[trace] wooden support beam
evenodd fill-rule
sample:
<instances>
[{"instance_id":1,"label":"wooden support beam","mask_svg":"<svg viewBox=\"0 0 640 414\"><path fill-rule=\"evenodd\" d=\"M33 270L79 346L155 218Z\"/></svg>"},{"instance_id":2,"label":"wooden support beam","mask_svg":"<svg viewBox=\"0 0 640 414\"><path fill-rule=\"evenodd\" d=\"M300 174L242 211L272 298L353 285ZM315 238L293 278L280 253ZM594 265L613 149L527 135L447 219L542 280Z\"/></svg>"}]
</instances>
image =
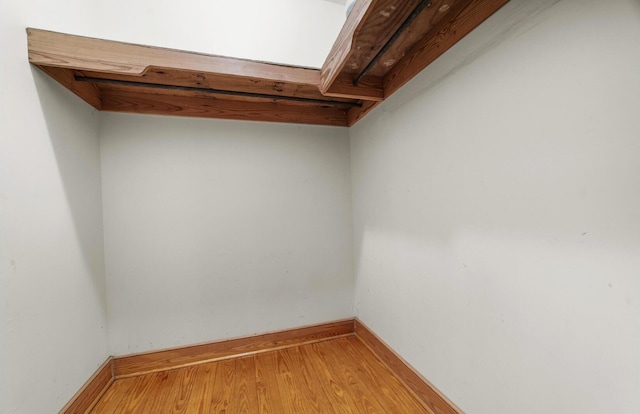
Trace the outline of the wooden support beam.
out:
<instances>
[{"instance_id":1,"label":"wooden support beam","mask_svg":"<svg viewBox=\"0 0 640 414\"><path fill-rule=\"evenodd\" d=\"M413 47L401 60L396 63L386 75L384 79L384 88L386 97L391 95L470 32L510 0L459 0L450 12L451 17L439 21L434 27L429 34L416 43Z\"/></svg>"},{"instance_id":2,"label":"wooden support beam","mask_svg":"<svg viewBox=\"0 0 640 414\"><path fill-rule=\"evenodd\" d=\"M344 67L344 71L355 74L356 76L360 75L386 45L417 7L421 4L422 0L377 0L364 24L358 33L353 52L348 58ZM397 42L393 41L388 47L395 48Z\"/></svg>"},{"instance_id":3,"label":"wooden support beam","mask_svg":"<svg viewBox=\"0 0 640 414\"><path fill-rule=\"evenodd\" d=\"M260 94L277 95L285 97L303 98L319 100L336 101L350 101L346 99L336 99L332 97L327 97L321 94L316 85L290 83L265 79L250 78L232 75L225 75L187 70L182 70L162 68L149 68L140 76L125 75L91 71L75 71L76 74L82 77L120 81L131 81L143 83L169 85L243 92ZM382 94L382 78L380 78L379 86L379 93Z\"/></svg>"},{"instance_id":4,"label":"wooden support beam","mask_svg":"<svg viewBox=\"0 0 640 414\"><path fill-rule=\"evenodd\" d=\"M348 59L353 52L355 39L359 31L364 24L366 18L371 12L376 0L357 0L346 21L339 35L322 67L320 77L320 91L324 94L330 89L335 80L342 71Z\"/></svg>"},{"instance_id":5,"label":"wooden support beam","mask_svg":"<svg viewBox=\"0 0 640 414\"><path fill-rule=\"evenodd\" d=\"M239 59L90 38L34 29L27 29L30 62L41 69L98 110L248 120L351 126L406 83L509 0L358 0L321 70Z\"/></svg>"},{"instance_id":6,"label":"wooden support beam","mask_svg":"<svg viewBox=\"0 0 640 414\"><path fill-rule=\"evenodd\" d=\"M352 108L348 110L347 114L348 118L347 124L350 128L352 126L367 115L370 112L380 104L383 102L368 101L364 103L362 107L358 108Z\"/></svg>"},{"instance_id":7,"label":"wooden support beam","mask_svg":"<svg viewBox=\"0 0 640 414\"><path fill-rule=\"evenodd\" d=\"M108 111L232 119L346 126L349 106L360 105L351 95L376 98L382 95L382 78L358 88L361 93L348 93L339 88L335 96L323 96L318 89L320 70L193 53L90 38L34 29L27 29L30 61L97 109Z\"/></svg>"},{"instance_id":8,"label":"wooden support beam","mask_svg":"<svg viewBox=\"0 0 640 414\"><path fill-rule=\"evenodd\" d=\"M385 100L474 29L510 0L456 0L453 7L449 10L446 18L439 17L433 18L431 14L425 14L424 19L419 19L417 23L425 22L431 18L434 23L432 29L423 35L419 41L388 71L383 80ZM363 106L349 109L348 114L348 125L352 126L376 107L379 102L365 102ZM408 40L401 39L405 44ZM446 4L440 1L436 4ZM411 32L406 36L412 36Z\"/></svg>"},{"instance_id":9,"label":"wooden support beam","mask_svg":"<svg viewBox=\"0 0 640 414\"><path fill-rule=\"evenodd\" d=\"M357 87L353 83L353 78L350 74L343 73L338 76L328 90L323 93L326 97L347 98L371 101L382 101L384 98L383 83L383 78L381 77L368 76L362 79Z\"/></svg>"},{"instance_id":10,"label":"wooden support beam","mask_svg":"<svg viewBox=\"0 0 640 414\"><path fill-rule=\"evenodd\" d=\"M49 66L39 66L37 67L61 84L95 108L101 111L102 107L99 95L99 90L95 85L76 81L72 72L61 68Z\"/></svg>"},{"instance_id":11,"label":"wooden support beam","mask_svg":"<svg viewBox=\"0 0 640 414\"><path fill-rule=\"evenodd\" d=\"M164 115L258 121L313 124L339 126L347 126L347 109L325 106L296 105L268 102L257 102L248 100L218 99L212 97L196 96L187 96L177 93L170 93L137 89L118 90L114 88L103 88L101 95L103 111Z\"/></svg>"}]
</instances>

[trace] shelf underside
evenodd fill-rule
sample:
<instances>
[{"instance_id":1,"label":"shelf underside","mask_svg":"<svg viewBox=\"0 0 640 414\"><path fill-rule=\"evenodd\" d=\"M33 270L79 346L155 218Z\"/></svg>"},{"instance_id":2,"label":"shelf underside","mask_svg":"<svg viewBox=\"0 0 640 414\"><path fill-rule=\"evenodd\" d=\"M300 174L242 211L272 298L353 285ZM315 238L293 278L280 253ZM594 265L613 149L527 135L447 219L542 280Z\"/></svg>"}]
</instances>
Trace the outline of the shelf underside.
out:
<instances>
[{"instance_id":1,"label":"shelf underside","mask_svg":"<svg viewBox=\"0 0 640 414\"><path fill-rule=\"evenodd\" d=\"M378 104L393 93L509 0L358 0L322 68L314 69L231 58L96 39L28 28L29 61L97 109L105 111L166 115L343 126L351 126Z\"/></svg>"}]
</instances>

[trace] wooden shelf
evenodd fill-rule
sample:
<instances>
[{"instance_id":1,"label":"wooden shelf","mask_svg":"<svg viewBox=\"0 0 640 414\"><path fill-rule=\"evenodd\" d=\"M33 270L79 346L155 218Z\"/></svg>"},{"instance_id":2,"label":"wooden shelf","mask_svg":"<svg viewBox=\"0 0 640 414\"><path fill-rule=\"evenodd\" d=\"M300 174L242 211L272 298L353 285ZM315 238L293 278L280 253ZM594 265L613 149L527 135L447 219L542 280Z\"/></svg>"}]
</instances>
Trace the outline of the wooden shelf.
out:
<instances>
[{"instance_id":1,"label":"wooden shelf","mask_svg":"<svg viewBox=\"0 0 640 414\"><path fill-rule=\"evenodd\" d=\"M35 29L27 29L30 62L58 81L98 110L120 112L343 126L351 126L385 98L389 96L509 0L358 0L322 68L315 69L246 60L83 37Z\"/></svg>"}]
</instances>

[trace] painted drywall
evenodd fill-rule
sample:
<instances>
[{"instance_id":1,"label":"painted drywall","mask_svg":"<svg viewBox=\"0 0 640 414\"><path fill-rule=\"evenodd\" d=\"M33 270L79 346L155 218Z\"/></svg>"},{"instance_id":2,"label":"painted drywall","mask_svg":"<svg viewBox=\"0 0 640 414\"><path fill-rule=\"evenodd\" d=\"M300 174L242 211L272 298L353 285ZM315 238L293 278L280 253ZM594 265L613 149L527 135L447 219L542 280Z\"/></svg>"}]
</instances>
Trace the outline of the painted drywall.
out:
<instances>
[{"instance_id":1,"label":"painted drywall","mask_svg":"<svg viewBox=\"0 0 640 414\"><path fill-rule=\"evenodd\" d=\"M102 115L28 64L26 26L90 36L255 59L319 67L343 21L343 8L340 4L318 1L283 0L268 2L206 2L186 1L160 4L84 1L0 0L0 74L0 249L0 413L23 414L57 412L111 353L108 349L107 303L104 262L99 130ZM292 296L304 289L299 285L316 283L317 295L292 304L274 326L314 322L323 316L352 315L343 305L353 286L350 264L350 244L344 245L344 252L333 254L335 234L328 236L338 224L348 230L349 206L339 206L339 199L348 203L349 196L333 196L334 204L320 200L317 204L330 209L319 214L328 228L319 229L317 242L304 245L319 249L317 257L338 262L320 266L310 252L300 253L302 243L293 247L291 271L306 268L292 284L285 278L274 281L264 289L279 287ZM334 184L336 191L345 191L339 184L323 182L334 177L305 171L320 195L327 196ZM156 343L154 337L147 338L139 334L137 348L146 350ZM185 127L185 134L193 127L201 131L219 126L200 121ZM326 133L296 129L303 142ZM153 117L136 120L138 131L159 121ZM208 340L222 337L227 330L216 331L212 336L202 335L203 327L195 336ZM127 299L130 293L112 290L113 302ZM193 310L202 319L211 308L208 304ZM253 134L279 130L260 126L249 130ZM248 324L244 328L262 332L270 327ZM316 195L304 190L300 184L301 195L312 199ZM264 318L272 314L256 307L252 308ZM338 150L339 144L327 143L326 151ZM233 131L235 123L228 123L224 129ZM290 298L283 293L277 300L284 301ZM265 277L275 274L270 270L261 274ZM300 218L293 212L291 224ZM175 319L167 318L167 330ZM299 265L302 256L310 263ZM340 162L344 170L349 157ZM180 120L175 125L183 125L189 121ZM340 283L346 292L337 292ZM290 252L274 252L273 256ZM331 309L315 309L323 305Z\"/></svg>"},{"instance_id":2,"label":"painted drywall","mask_svg":"<svg viewBox=\"0 0 640 414\"><path fill-rule=\"evenodd\" d=\"M631 0L598 1L590 0L535 1L514 0L351 130L351 144L357 315L460 407L468 413L640 413L639 271L640 267L640 58L637 41L640 37L640 4Z\"/></svg>"},{"instance_id":3,"label":"painted drywall","mask_svg":"<svg viewBox=\"0 0 640 414\"><path fill-rule=\"evenodd\" d=\"M348 131L341 128L112 114L104 114L101 125L101 145L105 238L105 255L108 286L110 347L112 354L122 354L247 335L353 317L353 274L352 263L349 149Z\"/></svg>"},{"instance_id":4,"label":"painted drywall","mask_svg":"<svg viewBox=\"0 0 640 414\"><path fill-rule=\"evenodd\" d=\"M105 360L108 354L104 268L98 130L99 117L97 112L28 64L25 26L30 25L41 26L58 25L79 31L88 30L88 8L85 1L66 2L64 11L45 1L2 1L0 5L0 72L2 76L0 83L0 412L4 414L56 413Z\"/></svg>"},{"instance_id":5,"label":"painted drywall","mask_svg":"<svg viewBox=\"0 0 640 414\"><path fill-rule=\"evenodd\" d=\"M110 352L115 355L282 329L353 316L353 277L352 273L348 136L344 129L294 126L103 114L101 127L106 263L108 286ZM103 19L90 31L91 36L208 53L307 66L321 66L345 18L342 5L323 1L274 0L269 2L254 0L246 2L168 3L161 8L121 1L97 4L95 10Z\"/></svg>"},{"instance_id":6,"label":"painted drywall","mask_svg":"<svg viewBox=\"0 0 640 414\"><path fill-rule=\"evenodd\" d=\"M116 355L282 329L353 316L353 277L352 273L348 136L345 130L315 127L103 114L101 127L106 263L108 286L110 352ZM215 2L206 5L173 3L158 8L115 1L95 6L105 23L97 25L91 34L106 38L253 59L320 67L344 21L342 5L321 1L276 0L267 2L256 0L245 2Z\"/></svg>"},{"instance_id":7,"label":"painted drywall","mask_svg":"<svg viewBox=\"0 0 640 414\"><path fill-rule=\"evenodd\" d=\"M538 412L541 400L550 412L638 412L638 131L638 57L633 40L638 38L638 4L630 0L605 2L565 0L543 11L552 1L514 1L351 131L358 315L467 412ZM118 3L0 1L0 73L0 205L1 413L55 412L107 356L97 137L102 132L103 162L128 168L133 183L117 171L105 178L107 234L107 271L120 274L109 279L110 320L117 327L110 343L114 354L307 324L349 315L349 247L348 182L339 136L335 129L148 117L107 115L100 129L101 116L27 64L25 27L30 26L79 34L256 59L319 66L332 41L317 33L341 8L329 2L299 2L334 7L315 16L232 4L223 13L194 3L156 6L126 3L137 12L122 14ZM280 155L259 146L248 153L238 151L241 145L258 144L261 136L283 147ZM117 240L166 265L146 264L117 244ZM216 150L227 149L254 168L237 168ZM270 38L286 24L299 25L297 34ZM228 29L238 21L232 9L251 17L235 32ZM145 160L151 136L165 142ZM119 205L115 193L133 194L128 206ZM157 174L146 189L139 181L141 174ZM230 190L227 197L206 192L208 186ZM183 301L160 301L173 288ZM169 175L155 164L164 160L177 174ZM199 272L210 264L220 264L221 273ZM135 168L128 152L137 152L143 164ZM204 154L220 161L215 168L204 161ZM261 201L267 208L250 207L243 201ZM171 150L183 155L177 161L161 151ZM129 305L133 322L117 307ZM179 139L188 141L188 152L180 152ZM294 181L296 171L310 181ZM175 339L166 339L184 322ZM188 282L178 286L175 273Z\"/></svg>"}]
</instances>

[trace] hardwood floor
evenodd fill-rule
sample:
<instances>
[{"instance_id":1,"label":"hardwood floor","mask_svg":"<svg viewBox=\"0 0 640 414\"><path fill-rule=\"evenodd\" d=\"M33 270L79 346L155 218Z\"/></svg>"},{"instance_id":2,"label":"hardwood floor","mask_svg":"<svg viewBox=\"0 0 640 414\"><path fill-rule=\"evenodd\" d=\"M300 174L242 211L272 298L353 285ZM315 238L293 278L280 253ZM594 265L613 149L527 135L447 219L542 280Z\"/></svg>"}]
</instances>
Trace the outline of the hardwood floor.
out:
<instances>
[{"instance_id":1,"label":"hardwood floor","mask_svg":"<svg viewBox=\"0 0 640 414\"><path fill-rule=\"evenodd\" d=\"M404 384L354 335L300 346L170 370L115 380L90 413L222 413L226 414L245 413L294 413L298 414L311 413L434 413L420 402Z\"/></svg>"}]
</instances>

